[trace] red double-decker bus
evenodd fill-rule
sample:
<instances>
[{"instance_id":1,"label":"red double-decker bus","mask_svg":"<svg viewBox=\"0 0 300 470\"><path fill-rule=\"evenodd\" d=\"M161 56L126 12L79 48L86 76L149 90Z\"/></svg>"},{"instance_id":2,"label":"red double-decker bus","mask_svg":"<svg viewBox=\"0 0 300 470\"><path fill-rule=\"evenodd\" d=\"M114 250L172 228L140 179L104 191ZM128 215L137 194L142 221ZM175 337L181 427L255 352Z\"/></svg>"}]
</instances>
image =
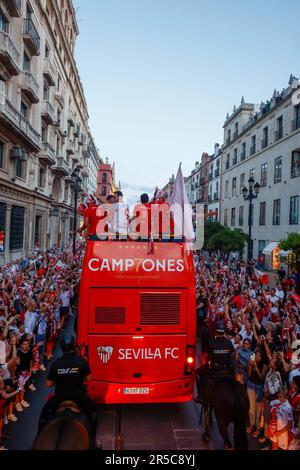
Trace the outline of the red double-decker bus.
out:
<instances>
[{"instance_id":1,"label":"red double-decker bus","mask_svg":"<svg viewBox=\"0 0 300 470\"><path fill-rule=\"evenodd\" d=\"M92 372L92 379L89 385L89 394L98 403L110 403L181 402L190 400L194 389L195 346L196 341L195 296L195 281L193 255L191 251L186 251L184 242L155 242L152 254L148 253L149 243L140 241L88 241L84 260L80 291L78 326L78 342L85 350Z\"/></svg>"}]
</instances>

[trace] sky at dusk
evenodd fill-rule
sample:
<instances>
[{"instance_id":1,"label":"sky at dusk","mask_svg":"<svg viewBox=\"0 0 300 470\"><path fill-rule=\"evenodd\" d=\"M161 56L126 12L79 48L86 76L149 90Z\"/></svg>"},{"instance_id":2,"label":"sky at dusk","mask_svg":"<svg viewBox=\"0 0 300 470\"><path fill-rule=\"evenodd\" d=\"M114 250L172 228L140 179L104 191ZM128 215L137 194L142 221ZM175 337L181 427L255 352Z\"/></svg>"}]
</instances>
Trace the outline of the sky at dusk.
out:
<instances>
[{"instance_id":1,"label":"sky at dusk","mask_svg":"<svg viewBox=\"0 0 300 470\"><path fill-rule=\"evenodd\" d=\"M178 164L182 162L184 174L188 175L203 152L213 153L214 144L223 142L223 124L227 112L231 113L234 105L239 106L242 95L249 102L259 103L271 97L275 88L279 90L286 87L290 74L300 77L300 38L299 34L300 0L259 0L139 0L73 0L80 31L77 41L76 58L89 108L91 130L102 157L116 163L116 175L129 199L133 201L144 191L152 192L155 186L164 186L172 174L177 172Z\"/></svg>"}]
</instances>

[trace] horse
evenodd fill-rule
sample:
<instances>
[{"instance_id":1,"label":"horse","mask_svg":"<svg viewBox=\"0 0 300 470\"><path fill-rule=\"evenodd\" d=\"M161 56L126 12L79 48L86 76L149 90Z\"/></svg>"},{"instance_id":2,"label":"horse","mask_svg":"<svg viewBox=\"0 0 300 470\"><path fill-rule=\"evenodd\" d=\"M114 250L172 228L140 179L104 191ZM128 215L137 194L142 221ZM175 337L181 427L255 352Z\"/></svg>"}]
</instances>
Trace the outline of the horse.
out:
<instances>
[{"instance_id":1,"label":"horse","mask_svg":"<svg viewBox=\"0 0 300 470\"><path fill-rule=\"evenodd\" d=\"M94 426L80 408L74 401L63 401L54 414L47 422L40 431L35 439L31 450L88 450L93 449Z\"/></svg>"},{"instance_id":2,"label":"horse","mask_svg":"<svg viewBox=\"0 0 300 470\"><path fill-rule=\"evenodd\" d=\"M205 431L202 436L203 440L207 442L211 441L210 429L212 422L212 411L214 411L215 416L220 434L222 436L226 450L232 450L233 447L228 435L228 426L232 421L234 426L234 448L244 450L248 449L248 442L246 430L246 426L249 412L249 401L247 393L244 387L229 374L221 371L213 375L207 365L203 365L198 370L198 376L201 382L197 381L199 395L203 397L202 403L205 419Z\"/></svg>"}]
</instances>

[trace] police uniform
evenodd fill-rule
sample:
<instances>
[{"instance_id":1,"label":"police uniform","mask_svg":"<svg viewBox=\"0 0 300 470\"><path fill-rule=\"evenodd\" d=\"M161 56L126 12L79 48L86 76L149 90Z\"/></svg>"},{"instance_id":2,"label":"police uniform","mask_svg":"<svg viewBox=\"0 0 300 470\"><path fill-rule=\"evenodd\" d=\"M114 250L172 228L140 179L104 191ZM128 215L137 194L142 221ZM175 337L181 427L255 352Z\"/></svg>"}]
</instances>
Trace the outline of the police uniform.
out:
<instances>
[{"instance_id":1,"label":"police uniform","mask_svg":"<svg viewBox=\"0 0 300 470\"><path fill-rule=\"evenodd\" d=\"M232 355L234 352L234 348L231 342L223 336L218 336L211 340L210 348L210 352L212 361L212 368L217 371L218 370L227 370L232 371Z\"/></svg>"},{"instance_id":2,"label":"police uniform","mask_svg":"<svg viewBox=\"0 0 300 470\"><path fill-rule=\"evenodd\" d=\"M72 401L76 402L82 411L90 418L95 409L94 403L88 398L84 382L85 379L91 372L90 368L86 360L73 352L71 353L66 353L61 357L54 361L50 368L47 379L55 383L55 395L47 402L42 411L39 426L39 432L49 419L53 415L60 404L64 401Z\"/></svg>"}]
</instances>

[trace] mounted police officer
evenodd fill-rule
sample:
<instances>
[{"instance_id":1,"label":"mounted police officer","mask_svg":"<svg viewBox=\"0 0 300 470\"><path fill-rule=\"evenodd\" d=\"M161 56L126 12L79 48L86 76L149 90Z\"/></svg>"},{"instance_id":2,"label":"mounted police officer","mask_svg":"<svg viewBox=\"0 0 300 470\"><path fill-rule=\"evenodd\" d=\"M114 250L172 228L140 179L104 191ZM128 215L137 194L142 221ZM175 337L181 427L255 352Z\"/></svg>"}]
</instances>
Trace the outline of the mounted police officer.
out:
<instances>
[{"instance_id":1,"label":"mounted police officer","mask_svg":"<svg viewBox=\"0 0 300 470\"><path fill-rule=\"evenodd\" d=\"M42 411L39 424L39 431L55 413L61 403L67 401L75 402L79 407L82 412L86 414L90 420L96 408L92 400L88 397L84 382L90 380L91 376L91 371L88 363L84 358L76 354L75 349L75 338L71 335L66 335L61 340L60 344L63 354L63 356L54 361L50 368L46 382L46 386L49 388L55 387L55 395L48 400Z\"/></svg>"},{"instance_id":2,"label":"mounted police officer","mask_svg":"<svg viewBox=\"0 0 300 470\"><path fill-rule=\"evenodd\" d=\"M215 337L211 340L209 348L209 353L211 360L211 369L213 374L222 371L226 371L233 374L233 358L234 348L232 343L225 336L225 330L223 322L219 321L216 325L216 333Z\"/></svg>"}]
</instances>

